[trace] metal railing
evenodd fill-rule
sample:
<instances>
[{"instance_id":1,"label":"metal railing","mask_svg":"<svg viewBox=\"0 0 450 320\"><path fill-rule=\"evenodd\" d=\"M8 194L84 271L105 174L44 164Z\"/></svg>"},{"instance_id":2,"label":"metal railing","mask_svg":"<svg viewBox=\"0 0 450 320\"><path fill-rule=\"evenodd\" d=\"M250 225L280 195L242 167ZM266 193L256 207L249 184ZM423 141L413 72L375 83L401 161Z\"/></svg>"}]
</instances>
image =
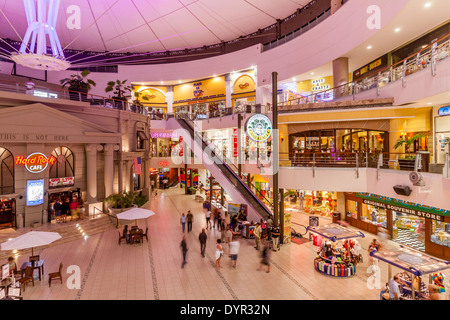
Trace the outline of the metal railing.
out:
<instances>
[{"instance_id":1,"label":"metal railing","mask_svg":"<svg viewBox=\"0 0 450 320\"><path fill-rule=\"evenodd\" d=\"M36 86L31 90L26 89L25 83L16 82L4 80L0 80L0 91L10 92L14 93L27 94L36 97L54 99L59 99L84 102L88 103L93 106L132 112L141 114L148 115L147 109L139 105L125 101L97 95L64 89L57 89L40 86Z\"/></svg>"},{"instance_id":2,"label":"metal railing","mask_svg":"<svg viewBox=\"0 0 450 320\"><path fill-rule=\"evenodd\" d=\"M116 219L116 228L119 228L119 219L117 217L110 214L104 212L96 207L94 207L94 210L93 215L95 216L97 211L98 212L101 214L105 214L103 215L109 216L110 220Z\"/></svg>"},{"instance_id":3,"label":"metal railing","mask_svg":"<svg viewBox=\"0 0 450 320\"><path fill-rule=\"evenodd\" d=\"M440 62L450 57L450 35L449 33L421 50L410 56L390 66L384 68L376 72L370 73L355 81L327 90L322 91L306 96L279 102L277 106L291 106L305 104L325 102L331 102L343 97L354 96L359 93L377 88L377 95L380 95L380 89L388 84L401 80L403 87L406 87L406 78L413 74L426 69L430 70L433 76L436 75L437 65Z\"/></svg>"},{"instance_id":4,"label":"metal railing","mask_svg":"<svg viewBox=\"0 0 450 320\"><path fill-rule=\"evenodd\" d=\"M376 152L313 152L309 153L280 153L280 158L289 155L288 159L284 160L283 167L287 166L286 161L289 161L291 167L307 167L316 168L320 167L337 168L372 168L428 172L429 159L427 158L426 153L398 153Z\"/></svg>"}]
</instances>

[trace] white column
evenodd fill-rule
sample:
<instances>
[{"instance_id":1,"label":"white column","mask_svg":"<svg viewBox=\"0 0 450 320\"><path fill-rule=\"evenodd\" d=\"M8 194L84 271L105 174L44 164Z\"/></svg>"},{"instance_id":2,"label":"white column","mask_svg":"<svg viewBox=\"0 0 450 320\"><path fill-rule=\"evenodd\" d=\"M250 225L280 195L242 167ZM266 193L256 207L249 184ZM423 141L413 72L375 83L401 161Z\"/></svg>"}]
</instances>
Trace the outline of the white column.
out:
<instances>
[{"instance_id":1,"label":"white column","mask_svg":"<svg viewBox=\"0 0 450 320\"><path fill-rule=\"evenodd\" d=\"M114 186L114 151L118 151L119 150L119 146L115 144L106 144L104 147L104 180L105 194L105 198L113 194Z\"/></svg>"},{"instance_id":2,"label":"white column","mask_svg":"<svg viewBox=\"0 0 450 320\"><path fill-rule=\"evenodd\" d=\"M168 113L172 113L174 112L173 107L173 86L168 86L167 88L166 99L167 107L167 111Z\"/></svg>"},{"instance_id":3,"label":"white column","mask_svg":"<svg viewBox=\"0 0 450 320\"><path fill-rule=\"evenodd\" d=\"M226 87L226 102L225 107L227 108L231 108L232 106L232 92L233 94L232 80L230 75L228 75L225 77Z\"/></svg>"},{"instance_id":4,"label":"white column","mask_svg":"<svg viewBox=\"0 0 450 320\"><path fill-rule=\"evenodd\" d=\"M86 168L87 190L87 200L89 207L89 214L93 214L93 207L91 207L91 203L93 205L97 203L97 152L102 150L104 148L99 144L88 144L85 146L86 152Z\"/></svg>"}]
</instances>

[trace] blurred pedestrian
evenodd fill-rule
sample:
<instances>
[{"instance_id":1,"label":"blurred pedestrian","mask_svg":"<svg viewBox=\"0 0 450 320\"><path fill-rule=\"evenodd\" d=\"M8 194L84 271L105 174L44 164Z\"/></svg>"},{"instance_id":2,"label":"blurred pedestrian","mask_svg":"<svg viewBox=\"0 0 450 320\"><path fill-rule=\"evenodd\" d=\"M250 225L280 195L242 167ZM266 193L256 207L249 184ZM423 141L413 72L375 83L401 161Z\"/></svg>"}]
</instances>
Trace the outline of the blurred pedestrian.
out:
<instances>
[{"instance_id":1,"label":"blurred pedestrian","mask_svg":"<svg viewBox=\"0 0 450 320\"><path fill-rule=\"evenodd\" d=\"M260 243L262 231L260 223L258 222L253 231L253 233L255 237L255 248L256 250L260 250Z\"/></svg>"},{"instance_id":2,"label":"blurred pedestrian","mask_svg":"<svg viewBox=\"0 0 450 320\"><path fill-rule=\"evenodd\" d=\"M183 236L180 246L181 246L182 252L183 261L181 267L182 268L184 268L185 264L187 264L187 260L186 259L188 249L187 247L186 238L187 237Z\"/></svg>"},{"instance_id":3,"label":"blurred pedestrian","mask_svg":"<svg viewBox=\"0 0 450 320\"><path fill-rule=\"evenodd\" d=\"M233 239L229 244L231 260L231 264L233 268L236 268L237 260L240 247L240 243L237 239Z\"/></svg>"},{"instance_id":4,"label":"blurred pedestrian","mask_svg":"<svg viewBox=\"0 0 450 320\"><path fill-rule=\"evenodd\" d=\"M182 215L180 219L180 222L182 226L182 230L183 234L185 232L186 218L185 214L183 212Z\"/></svg>"},{"instance_id":5,"label":"blurred pedestrian","mask_svg":"<svg viewBox=\"0 0 450 320\"><path fill-rule=\"evenodd\" d=\"M256 270L261 271L263 266L267 266L267 270L266 273L270 273L270 269L269 252L270 252L269 249L268 245L265 245L261 253L261 259L259 268Z\"/></svg>"},{"instance_id":6,"label":"blurred pedestrian","mask_svg":"<svg viewBox=\"0 0 450 320\"><path fill-rule=\"evenodd\" d=\"M271 229L271 233L272 243L273 251L278 251L279 249L280 251L279 246L280 231L279 227L275 226L274 225Z\"/></svg>"},{"instance_id":7,"label":"blurred pedestrian","mask_svg":"<svg viewBox=\"0 0 450 320\"><path fill-rule=\"evenodd\" d=\"M192 227L193 219L194 218L193 215L189 209L187 216L186 215L187 221L187 228L188 232L192 231Z\"/></svg>"},{"instance_id":8,"label":"blurred pedestrian","mask_svg":"<svg viewBox=\"0 0 450 320\"><path fill-rule=\"evenodd\" d=\"M216 262L216 268L221 268L220 264L221 260L221 258L223 255L223 248L221 243L221 239L217 239L216 248L215 256Z\"/></svg>"},{"instance_id":9,"label":"blurred pedestrian","mask_svg":"<svg viewBox=\"0 0 450 320\"><path fill-rule=\"evenodd\" d=\"M201 254L204 258L205 256L205 251L206 247L207 235L204 228L203 228L201 233L199 234L200 248L201 250Z\"/></svg>"}]
</instances>

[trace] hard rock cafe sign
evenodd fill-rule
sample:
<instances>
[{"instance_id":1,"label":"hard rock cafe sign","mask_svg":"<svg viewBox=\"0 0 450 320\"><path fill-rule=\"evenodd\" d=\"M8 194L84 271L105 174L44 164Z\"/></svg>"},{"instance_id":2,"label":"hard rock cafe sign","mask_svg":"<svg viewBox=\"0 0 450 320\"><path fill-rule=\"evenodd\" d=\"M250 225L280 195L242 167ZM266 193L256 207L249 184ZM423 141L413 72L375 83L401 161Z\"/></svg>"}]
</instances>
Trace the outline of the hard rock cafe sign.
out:
<instances>
[{"instance_id":1,"label":"hard rock cafe sign","mask_svg":"<svg viewBox=\"0 0 450 320\"><path fill-rule=\"evenodd\" d=\"M52 165L55 163L56 159L55 157L51 156L47 158L44 154L40 153L32 153L26 158L22 156L17 156L15 161L16 165L24 165L27 171L31 172L32 173L38 173L42 172L47 168L48 164Z\"/></svg>"}]
</instances>

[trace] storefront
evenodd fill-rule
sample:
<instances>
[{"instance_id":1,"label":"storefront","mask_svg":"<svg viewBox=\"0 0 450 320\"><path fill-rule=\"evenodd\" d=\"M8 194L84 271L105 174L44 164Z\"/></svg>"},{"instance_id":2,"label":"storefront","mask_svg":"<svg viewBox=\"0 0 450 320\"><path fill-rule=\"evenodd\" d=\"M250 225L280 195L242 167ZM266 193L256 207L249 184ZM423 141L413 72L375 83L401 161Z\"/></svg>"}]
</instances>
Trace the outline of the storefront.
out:
<instances>
[{"instance_id":1,"label":"storefront","mask_svg":"<svg viewBox=\"0 0 450 320\"><path fill-rule=\"evenodd\" d=\"M16 224L16 214L15 203L15 199L1 199L0 197L0 229L11 228L15 226Z\"/></svg>"},{"instance_id":2,"label":"storefront","mask_svg":"<svg viewBox=\"0 0 450 320\"><path fill-rule=\"evenodd\" d=\"M152 157L165 157L178 156L180 151L179 143L179 139L178 135L174 132L170 131L163 131L159 130L157 131L151 131L150 135L151 137L151 151Z\"/></svg>"},{"instance_id":3,"label":"storefront","mask_svg":"<svg viewBox=\"0 0 450 320\"><path fill-rule=\"evenodd\" d=\"M434 111L438 114L435 115L435 139L436 143L435 150L435 162L439 164L444 164L446 155L450 153L450 106L444 106L446 107L441 107Z\"/></svg>"},{"instance_id":4,"label":"storefront","mask_svg":"<svg viewBox=\"0 0 450 320\"><path fill-rule=\"evenodd\" d=\"M256 94L255 77L254 72L252 69L251 71L240 73L242 74L233 74L234 79L231 97L232 101L232 105L235 113L240 112L245 112L248 106L253 106L256 102Z\"/></svg>"},{"instance_id":5,"label":"storefront","mask_svg":"<svg viewBox=\"0 0 450 320\"><path fill-rule=\"evenodd\" d=\"M447 210L430 207L405 201L371 194L361 193L345 193L345 202L346 220L350 225L374 234L378 234L378 228L384 228L388 230L392 240L398 243L435 256L446 259L450 258L450 214Z\"/></svg>"},{"instance_id":6,"label":"storefront","mask_svg":"<svg viewBox=\"0 0 450 320\"><path fill-rule=\"evenodd\" d=\"M309 214L313 214L322 216L327 217L331 217L333 213L337 211L337 192L323 191L295 190L287 190L284 195L284 201L285 207L287 211L302 211Z\"/></svg>"}]
</instances>

